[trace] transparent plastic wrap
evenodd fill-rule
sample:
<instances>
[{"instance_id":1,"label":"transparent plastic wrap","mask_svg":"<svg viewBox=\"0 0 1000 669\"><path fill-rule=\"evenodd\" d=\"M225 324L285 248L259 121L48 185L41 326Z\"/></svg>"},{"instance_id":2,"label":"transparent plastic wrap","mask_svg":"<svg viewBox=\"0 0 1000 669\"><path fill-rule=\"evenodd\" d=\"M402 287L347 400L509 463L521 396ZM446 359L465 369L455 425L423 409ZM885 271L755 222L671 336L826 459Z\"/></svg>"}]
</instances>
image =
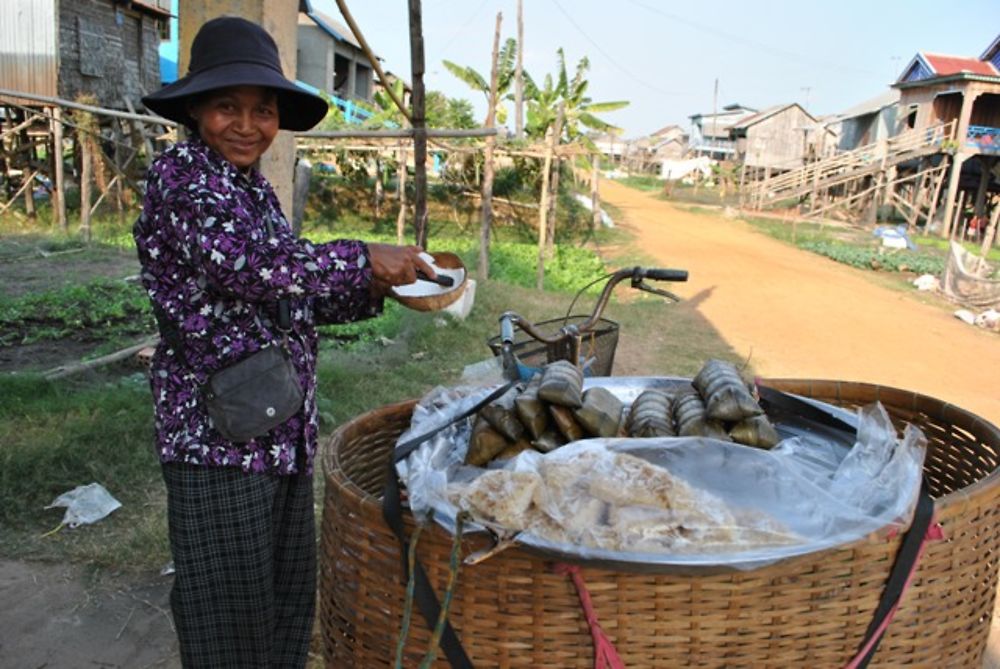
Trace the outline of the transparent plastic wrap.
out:
<instances>
[{"instance_id":1,"label":"transparent plastic wrap","mask_svg":"<svg viewBox=\"0 0 1000 669\"><path fill-rule=\"evenodd\" d=\"M769 451L706 438L588 439L572 442L546 454L531 450L483 468L463 465L471 431L471 418L446 427L399 463L398 470L407 487L410 506L417 519L432 511L435 520L450 530L459 511L467 511L475 522L470 531L486 528L502 536L516 535L519 543L562 559L582 558L610 564L684 569L714 567L750 569L788 557L843 544L881 530L907 528L919 492L926 441L918 429L908 426L900 440L885 410L877 404L861 408L855 417L835 407L818 404L821 408L857 426L857 436L816 429L788 414L773 419L783 441ZM400 437L400 443L446 424L496 388L436 388L416 406L409 431ZM603 385L627 404L657 379L611 377L587 382Z\"/></svg>"}]
</instances>

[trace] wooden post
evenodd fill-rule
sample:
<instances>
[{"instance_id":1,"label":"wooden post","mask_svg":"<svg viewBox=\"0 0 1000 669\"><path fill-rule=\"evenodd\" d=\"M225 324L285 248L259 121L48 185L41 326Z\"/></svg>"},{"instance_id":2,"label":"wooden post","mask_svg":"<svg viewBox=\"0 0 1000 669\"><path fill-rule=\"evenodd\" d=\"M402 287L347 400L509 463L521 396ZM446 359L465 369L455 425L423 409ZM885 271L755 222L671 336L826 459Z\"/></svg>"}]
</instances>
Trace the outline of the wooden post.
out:
<instances>
[{"instance_id":1,"label":"wooden post","mask_svg":"<svg viewBox=\"0 0 1000 669\"><path fill-rule=\"evenodd\" d=\"M399 206L397 217L397 244L403 245L404 239L407 205L406 189L407 167L407 152L402 143L400 142L398 152L397 183L397 190Z\"/></svg>"},{"instance_id":2,"label":"wooden post","mask_svg":"<svg viewBox=\"0 0 1000 669\"><path fill-rule=\"evenodd\" d=\"M523 112L523 6L523 0L518 0L517 7L517 54L515 68L515 135L517 139L523 139L524 135Z\"/></svg>"},{"instance_id":3,"label":"wooden post","mask_svg":"<svg viewBox=\"0 0 1000 669\"><path fill-rule=\"evenodd\" d=\"M948 171L947 165L948 157L943 156L936 182L931 198L925 226L925 232L929 234L937 208L941 190Z\"/></svg>"},{"instance_id":4,"label":"wooden post","mask_svg":"<svg viewBox=\"0 0 1000 669\"><path fill-rule=\"evenodd\" d=\"M985 217L985 201L989 183L991 179L991 171L997 159L991 156L984 156L980 155L978 158L981 172L981 176L974 202L975 217Z\"/></svg>"},{"instance_id":5,"label":"wooden post","mask_svg":"<svg viewBox=\"0 0 1000 669\"><path fill-rule=\"evenodd\" d=\"M984 233L984 236L980 252L981 259L985 262L988 254L992 247L996 237L998 222L1000 218L1000 201L994 203L989 225L987 229Z\"/></svg>"},{"instance_id":6,"label":"wooden post","mask_svg":"<svg viewBox=\"0 0 1000 669\"><path fill-rule=\"evenodd\" d=\"M63 148L63 137L62 112L61 107L55 105L52 109L52 142L53 176L52 201L54 220L58 225L60 230L64 233L68 232L68 226L66 214Z\"/></svg>"},{"instance_id":7,"label":"wooden post","mask_svg":"<svg viewBox=\"0 0 1000 669\"><path fill-rule=\"evenodd\" d=\"M492 202L494 179L494 158L495 136L487 136L485 143L484 170L481 194L481 221L479 259L477 276L480 282L487 281L489 274L489 256L490 234L493 217ZM488 129L494 127L498 88L498 64L500 35L502 20L502 13L498 12L496 16L495 31L493 43L491 66L490 94L485 125Z\"/></svg>"},{"instance_id":8,"label":"wooden post","mask_svg":"<svg viewBox=\"0 0 1000 669\"><path fill-rule=\"evenodd\" d=\"M949 223L948 227L949 231L949 238L954 239L955 234L960 232L958 228L963 219L963 212L966 195L965 191L961 191L959 195L957 206L954 211L953 219Z\"/></svg>"},{"instance_id":9,"label":"wooden post","mask_svg":"<svg viewBox=\"0 0 1000 669\"><path fill-rule=\"evenodd\" d=\"M28 132L28 127L24 127L20 132L20 135L23 146L22 148L26 151L25 160L27 167L24 171L24 174L33 181L33 171L36 160L36 154L33 141ZM24 190L24 198L25 214L31 219L36 219L36 211L33 196L33 183L28 182L27 186Z\"/></svg>"},{"instance_id":10,"label":"wooden post","mask_svg":"<svg viewBox=\"0 0 1000 669\"><path fill-rule=\"evenodd\" d=\"M411 56L411 88L412 125L414 132L415 187L414 220L416 244L427 248L427 192L426 153L427 140L425 112L425 91L423 78L425 70L425 61L422 28L422 17L421 0L408 0Z\"/></svg>"},{"instance_id":11,"label":"wooden post","mask_svg":"<svg viewBox=\"0 0 1000 669\"><path fill-rule=\"evenodd\" d=\"M548 176L551 170L557 135L561 130L563 108L561 105L556 123L550 130L544 161L542 175L541 199L539 209L539 230L538 261L536 285L538 290L543 290L544 278L544 264L547 245L546 236L548 228L547 222L549 193L549 180Z\"/></svg>"},{"instance_id":12,"label":"wooden post","mask_svg":"<svg viewBox=\"0 0 1000 669\"><path fill-rule=\"evenodd\" d=\"M601 208L599 188L600 168L600 154L595 154L592 163L591 188L592 220L592 230L596 230L601 223Z\"/></svg>"},{"instance_id":13,"label":"wooden post","mask_svg":"<svg viewBox=\"0 0 1000 669\"><path fill-rule=\"evenodd\" d=\"M76 146L80 152L81 169L80 174L80 228L86 242L90 243L91 239L91 178L93 158L91 154L91 143L81 130L78 134Z\"/></svg>"},{"instance_id":14,"label":"wooden post","mask_svg":"<svg viewBox=\"0 0 1000 669\"><path fill-rule=\"evenodd\" d=\"M549 175L551 181L548 204L549 210L547 217L546 253L548 258L552 258L554 254L554 242L556 226L556 219L561 172L562 159L555 155ZM561 134L565 111L565 104L561 102L555 125L555 147L561 143Z\"/></svg>"}]
</instances>

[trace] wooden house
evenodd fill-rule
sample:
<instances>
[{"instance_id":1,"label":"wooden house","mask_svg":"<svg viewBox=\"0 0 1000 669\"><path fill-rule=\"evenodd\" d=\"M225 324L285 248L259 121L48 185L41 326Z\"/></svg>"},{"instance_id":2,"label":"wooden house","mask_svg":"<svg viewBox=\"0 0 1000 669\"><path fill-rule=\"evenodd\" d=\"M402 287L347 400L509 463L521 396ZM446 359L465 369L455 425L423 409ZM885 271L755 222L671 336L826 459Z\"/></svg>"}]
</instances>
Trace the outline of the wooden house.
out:
<instances>
[{"instance_id":1,"label":"wooden house","mask_svg":"<svg viewBox=\"0 0 1000 669\"><path fill-rule=\"evenodd\" d=\"M141 96L160 88L158 49L170 15L168 0L3 0L0 4L0 65L0 88L18 91L40 96L73 100L82 95L92 95L100 107L125 110L129 103L139 108Z\"/></svg>"},{"instance_id":2,"label":"wooden house","mask_svg":"<svg viewBox=\"0 0 1000 669\"><path fill-rule=\"evenodd\" d=\"M987 193L1000 191L1000 186L994 173L1000 154L1000 35L976 58L918 52L908 64L893 86L900 94L897 132L943 128L949 139L941 148L952 153L947 190L944 197L943 217L944 231L967 223L958 215L967 205L972 204L975 216L981 220L986 215Z\"/></svg>"},{"instance_id":3,"label":"wooden house","mask_svg":"<svg viewBox=\"0 0 1000 669\"><path fill-rule=\"evenodd\" d=\"M689 117L692 124L689 143L689 151L696 156L707 156L717 159L733 159L736 152L735 141L730 138L730 128L741 119L757 112L758 110L734 103L724 106L721 112L704 114L700 113Z\"/></svg>"},{"instance_id":4,"label":"wooden house","mask_svg":"<svg viewBox=\"0 0 1000 669\"><path fill-rule=\"evenodd\" d=\"M358 115L367 116L367 111L356 106L356 102L371 103L374 89L374 72L357 39L351 30L334 18L318 10L310 0L300 0L300 9L297 33L297 65L296 78L301 82L327 93L342 110L350 122Z\"/></svg>"},{"instance_id":5,"label":"wooden house","mask_svg":"<svg viewBox=\"0 0 1000 669\"><path fill-rule=\"evenodd\" d=\"M669 125L654 132L649 136L650 142L649 151L651 160L657 163L664 160L676 160L682 158L688 150L688 136L680 125Z\"/></svg>"},{"instance_id":6,"label":"wooden house","mask_svg":"<svg viewBox=\"0 0 1000 669\"><path fill-rule=\"evenodd\" d=\"M858 104L839 114L835 115L826 121L826 125L837 136L836 149L840 151L849 151L861 146L886 140L896 132L900 93L895 88Z\"/></svg>"},{"instance_id":7,"label":"wooden house","mask_svg":"<svg viewBox=\"0 0 1000 669\"><path fill-rule=\"evenodd\" d=\"M801 166L805 162L823 154L827 135L832 133L797 103L771 106L737 121L729 127L729 138L734 144L736 160L751 168L786 170Z\"/></svg>"}]
</instances>

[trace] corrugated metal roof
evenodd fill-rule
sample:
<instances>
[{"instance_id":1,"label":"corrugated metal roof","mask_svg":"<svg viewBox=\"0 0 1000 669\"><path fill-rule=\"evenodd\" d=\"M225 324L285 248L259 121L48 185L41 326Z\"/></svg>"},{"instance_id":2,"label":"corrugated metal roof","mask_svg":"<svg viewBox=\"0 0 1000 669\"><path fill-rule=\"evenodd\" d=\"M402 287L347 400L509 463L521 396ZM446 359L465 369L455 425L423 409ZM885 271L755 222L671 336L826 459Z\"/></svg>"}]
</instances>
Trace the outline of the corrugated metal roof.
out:
<instances>
[{"instance_id":1,"label":"corrugated metal roof","mask_svg":"<svg viewBox=\"0 0 1000 669\"><path fill-rule=\"evenodd\" d=\"M900 96L899 89L891 88L879 95L864 101L839 114L833 115L833 120L839 121L875 113L886 107L891 106L899 102Z\"/></svg>"},{"instance_id":2,"label":"corrugated metal roof","mask_svg":"<svg viewBox=\"0 0 1000 669\"><path fill-rule=\"evenodd\" d=\"M0 61L0 88L22 91L33 94L53 97L57 96L57 70L58 64L56 38L57 29L56 12L56 0L1 0L0 5L0 52L4 53Z\"/></svg>"},{"instance_id":3,"label":"corrugated metal roof","mask_svg":"<svg viewBox=\"0 0 1000 669\"><path fill-rule=\"evenodd\" d=\"M312 3L307 0L303 0L300 4L300 9L305 11L300 13L298 21L299 25L308 24L310 21L314 23L336 40L350 44L356 48L361 49L361 45L353 33L349 28L330 16L313 8ZM308 18L307 20L303 16L303 12Z\"/></svg>"}]
</instances>

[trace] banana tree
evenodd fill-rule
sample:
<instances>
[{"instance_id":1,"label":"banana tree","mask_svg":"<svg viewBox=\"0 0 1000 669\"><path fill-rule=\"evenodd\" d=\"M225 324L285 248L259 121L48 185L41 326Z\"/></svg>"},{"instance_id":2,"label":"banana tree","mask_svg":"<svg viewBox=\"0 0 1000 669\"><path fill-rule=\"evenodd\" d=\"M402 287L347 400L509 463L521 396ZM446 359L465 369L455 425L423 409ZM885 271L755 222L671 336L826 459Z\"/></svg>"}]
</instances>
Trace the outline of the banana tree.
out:
<instances>
[{"instance_id":1,"label":"banana tree","mask_svg":"<svg viewBox=\"0 0 1000 669\"><path fill-rule=\"evenodd\" d=\"M507 117L507 110L501 101L513 98L508 94L514 82L517 47L517 43L515 39L509 37L499 51L497 64L498 74L497 105L495 111L495 117L498 123L503 125ZM447 70L471 88L484 96L488 106L490 95L490 81L470 66L462 66L448 60L443 60L443 64Z\"/></svg>"}]
</instances>

